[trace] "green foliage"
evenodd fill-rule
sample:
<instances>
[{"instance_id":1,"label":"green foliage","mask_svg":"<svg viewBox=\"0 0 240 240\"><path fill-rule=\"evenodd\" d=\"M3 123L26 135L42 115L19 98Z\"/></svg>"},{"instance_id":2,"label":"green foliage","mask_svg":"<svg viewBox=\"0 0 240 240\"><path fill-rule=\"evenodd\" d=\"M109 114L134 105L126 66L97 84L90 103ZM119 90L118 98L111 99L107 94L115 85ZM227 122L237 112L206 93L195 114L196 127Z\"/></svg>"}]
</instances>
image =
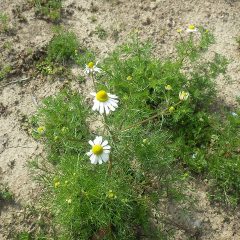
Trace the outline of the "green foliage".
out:
<instances>
[{"instance_id":1,"label":"green foliage","mask_svg":"<svg viewBox=\"0 0 240 240\"><path fill-rule=\"evenodd\" d=\"M185 66L181 55L176 59L162 61L151 57L151 45L138 43L136 38L133 43L125 45L113 53L109 58L105 60L104 69L108 75L110 87L119 95L124 103L128 102L127 108L141 109L141 115L139 119L143 119L148 115L157 111L167 110L174 106L174 111L168 111L162 119L163 125L172 130L176 138L180 136L184 136L185 140L191 144L195 145L209 141L209 131L211 128L210 108L216 99L216 95L214 79L220 74L225 72L226 68L226 60L218 55L211 61L203 63L191 62L192 71L184 75L183 70ZM207 37L210 33L204 32L199 44L207 48L207 39L209 39L208 44L212 44L211 38ZM189 100L180 102L179 94L182 90L190 94ZM189 40L182 40L182 46L189 46L188 41L194 41L190 35ZM169 90L165 89L168 85L172 88ZM132 117L133 123L137 120ZM199 53L201 48L197 48ZM188 57L191 58L190 52Z\"/></svg>"},{"instance_id":2,"label":"green foliage","mask_svg":"<svg viewBox=\"0 0 240 240\"><path fill-rule=\"evenodd\" d=\"M104 40L107 38L108 34L106 30L102 27L101 27L99 24L96 28L94 33L98 36L99 39Z\"/></svg>"},{"instance_id":3,"label":"green foliage","mask_svg":"<svg viewBox=\"0 0 240 240\"><path fill-rule=\"evenodd\" d=\"M62 0L33 0L33 2L35 5L35 10L36 14L51 21L56 22L60 20L61 16L62 4Z\"/></svg>"},{"instance_id":4,"label":"green foliage","mask_svg":"<svg viewBox=\"0 0 240 240\"><path fill-rule=\"evenodd\" d=\"M181 41L177 44L176 48L177 48L178 55L181 60L181 61L186 60L194 61L198 59L201 55L204 52L208 49L209 45L214 43L215 42L214 37L209 31L201 27L199 27L200 39L197 41L196 42L195 35L191 33L190 34L189 38L185 39L186 38L181 37Z\"/></svg>"},{"instance_id":5,"label":"green foliage","mask_svg":"<svg viewBox=\"0 0 240 240\"><path fill-rule=\"evenodd\" d=\"M1 12L0 13L0 33L2 32L6 32L8 31L9 19L7 15L8 14L5 14Z\"/></svg>"},{"instance_id":6,"label":"green foliage","mask_svg":"<svg viewBox=\"0 0 240 240\"><path fill-rule=\"evenodd\" d=\"M11 66L7 65L2 65L1 63L0 68L0 81L7 77L8 75L11 71Z\"/></svg>"},{"instance_id":7,"label":"green foliage","mask_svg":"<svg viewBox=\"0 0 240 240\"><path fill-rule=\"evenodd\" d=\"M240 37L237 37L236 39L239 49L240 47Z\"/></svg>"},{"instance_id":8,"label":"green foliage","mask_svg":"<svg viewBox=\"0 0 240 240\"><path fill-rule=\"evenodd\" d=\"M150 210L147 196L143 193L143 189L148 188L151 183L150 178L144 177L144 173L140 171L135 173L134 168L131 164L134 158L134 148L128 149L128 145L133 143L130 138L122 143L125 144L118 144L118 149L113 150L112 155L113 161L112 172L110 175L108 166L93 166L89 164L89 160L85 153L89 149L88 140L91 139L86 122L87 113L80 96L70 91L65 91L53 98L48 98L36 117L31 120L35 130L32 132L36 138L42 138L49 150L48 159L53 163L57 164L55 173L47 176L48 180L45 182L51 191L47 202L52 204L51 207L54 214L56 222L65 226L66 232L63 231L63 236L67 236L71 239L87 239L94 236L104 234L105 238L113 237L115 239L135 239L136 229L141 226L142 231L149 229L149 218ZM109 136L109 141L114 144ZM59 209L64 209L64 211L59 211ZM120 160L121 165L117 164Z\"/></svg>"},{"instance_id":9,"label":"green foliage","mask_svg":"<svg viewBox=\"0 0 240 240\"><path fill-rule=\"evenodd\" d=\"M240 172L240 126L240 110L236 113L228 114L228 118L220 128L216 135L213 135L208 150L206 158L208 159L208 173L209 177L212 181L213 198L221 201L224 200L228 204L232 205L236 205L239 203L240 189L240 180L239 176Z\"/></svg>"},{"instance_id":10,"label":"green foliage","mask_svg":"<svg viewBox=\"0 0 240 240\"><path fill-rule=\"evenodd\" d=\"M79 51L75 53L74 61L80 66L84 68L86 64L92 61L95 62L95 56L94 52L86 48L82 47Z\"/></svg>"},{"instance_id":11,"label":"green foliage","mask_svg":"<svg viewBox=\"0 0 240 240\"><path fill-rule=\"evenodd\" d=\"M0 204L2 200L3 201L9 201L13 200L13 194L10 192L8 187L4 185L0 184Z\"/></svg>"},{"instance_id":12,"label":"green foliage","mask_svg":"<svg viewBox=\"0 0 240 240\"><path fill-rule=\"evenodd\" d=\"M38 71L45 75L59 76L63 77L69 77L69 69L67 65L70 61L74 62L80 66L84 67L86 63L90 62L95 60L95 56L93 52L81 46L81 47L75 34L71 32L66 31L61 28L56 28L54 36L47 47L47 53L46 57L36 64L36 67Z\"/></svg>"},{"instance_id":13,"label":"green foliage","mask_svg":"<svg viewBox=\"0 0 240 240\"><path fill-rule=\"evenodd\" d=\"M240 186L238 177L239 169L239 115L220 118L213 110L217 100L214 80L226 71L227 60L218 54L211 60L205 61L201 57L213 40L212 34L200 27L200 38L196 39L191 33L185 41L181 36L181 43L177 46L178 56L174 59L160 60L152 56L152 45L148 43L141 43L137 37L131 42L120 47L104 60L101 66L103 73L96 76L96 91L104 89L118 96L120 100L120 107L103 121L90 111L79 94L66 89L55 97L47 98L32 121L34 137L44 142L48 151L47 159L52 165L53 171L43 171L45 185L48 189L45 204L50 207L56 224L61 226L59 239L138 239L143 235L149 239L163 239L167 237L151 224L151 212L163 198L181 202L185 200L186 180L191 172L209 180L216 191L212 192L215 199L223 192L232 204L239 201ZM95 134L104 136L111 147L110 162L100 165L91 165L86 153L91 149L88 140L93 139ZM83 66L82 57L76 56L75 60ZM93 55L89 54L86 58L92 61ZM221 114L227 116L223 108ZM185 98L180 97L183 90Z\"/></svg>"},{"instance_id":14,"label":"green foliage","mask_svg":"<svg viewBox=\"0 0 240 240\"><path fill-rule=\"evenodd\" d=\"M177 45L177 49L180 50L177 59L168 59L163 61L152 57L151 52L152 46L148 43L143 44L134 39L133 43L127 44L121 47L117 50L104 61L103 68L106 73L106 75L99 79L103 85L109 84L112 92L117 93L121 100L121 107L108 122L112 123L116 128L121 125L121 129L126 130L132 127L136 128L139 122L144 121L143 126L159 127L162 131L168 131L167 136L172 141L159 143L169 149L168 152L174 155L173 162L169 162L169 166L173 166L175 161L179 158L182 162L183 166L187 167L194 174L200 174L212 181L215 188L214 198L221 195L221 199L232 203L239 201L239 193L240 187L238 181L238 174L231 175L231 172L238 170L239 153L235 154L231 161L224 155L219 156L224 148L234 148L236 153L236 147L239 143L238 139L239 133L239 127L231 121L219 118L219 114L213 111L217 102L215 83L215 79L221 74L225 74L228 61L223 56L216 54L212 60L202 61L201 55L213 41L212 35L208 32L201 30L201 36L199 42L191 34L187 40L181 39L181 43ZM221 135L222 143L213 155L209 154L214 136ZM185 101L179 101L179 92L183 90L189 93L189 98ZM152 120L147 122L143 120L151 116L157 116ZM166 151L157 155L167 159ZM221 107L221 114L228 115L228 113ZM151 160L149 169L154 169L154 164ZM226 139L230 139L228 147L226 147ZM186 64L190 72L185 71ZM148 153L150 155L153 150Z\"/></svg>"},{"instance_id":15,"label":"green foliage","mask_svg":"<svg viewBox=\"0 0 240 240\"><path fill-rule=\"evenodd\" d=\"M13 239L18 240L46 240L47 238L41 235L34 235L33 237L33 234L25 231L23 231L17 234L17 236Z\"/></svg>"},{"instance_id":16,"label":"green foliage","mask_svg":"<svg viewBox=\"0 0 240 240\"><path fill-rule=\"evenodd\" d=\"M16 240L31 240L32 239L30 233L23 231L25 232L21 232L17 235Z\"/></svg>"},{"instance_id":17,"label":"green foliage","mask_svg":"<svg viewBox=\"0 0 240 240\"><path fill-rule=\"evenodd\" d=\"M75 55L79 48L79 43L76 36L73 32L68 32L60 29L52 39L49 44L47 50L47 57L50 61L57 62L65 62L71 59L73 59Z\"/></svg>"},{"instance_id":18,"label":"green foliage","mask_svg":"<svg viewBox=\"0 0 240 240\"><path fill-rule=\"evenodd\" d=\"M44 75L51 75L55 76L57 75L62 76L66 75L67 71L67 68L66 68L60 64L51 62L49 59L46 59L36 64L36 69Z\"/></svg>"},{"instance_id":19,"label":"green foliage","mask_svg":"<svg viewBox=\"0 0 240 240\"><path fill-rule=\"evenodd\" d=\"M34 128L32 132L33 136L37 139L44 136L45 141L46 145L49 149L49 156L54 162L58 162L58 158L63 154L66 154L66 152L73 153L77 153L84 147L80 141L87 141L88 132L88 128L85 122L86 109L83 105L81 97L77 93L73 93L66 90L57 96L48 98L43 101L43 106L39 112L38 119L38 123L34 117L32 121Z\"/></svg>"}]
</instances>

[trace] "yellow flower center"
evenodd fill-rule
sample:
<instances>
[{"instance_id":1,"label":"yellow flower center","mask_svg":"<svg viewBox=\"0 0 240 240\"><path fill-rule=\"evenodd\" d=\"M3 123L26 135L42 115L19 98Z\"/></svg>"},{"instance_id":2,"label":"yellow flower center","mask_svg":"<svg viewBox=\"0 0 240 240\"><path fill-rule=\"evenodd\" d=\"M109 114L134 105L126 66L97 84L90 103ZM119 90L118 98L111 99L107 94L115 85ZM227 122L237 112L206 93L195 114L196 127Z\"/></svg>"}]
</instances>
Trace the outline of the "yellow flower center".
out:
<instances>
[{"instance_id":1,"label":"yellow flower center","mask_svg":"<svg viewBox=\"0 0 240 240\"><path fill-rule=\"evenodd\" d=\"M131 75L130 77L129 75L127 78L128 81L131 81L132 79Z\"/></svg>"},{"instance_id":2,"label":"yellow flower center","mask_svg":"<svg viewBox=\"0 0 240 240\"><path fill-rule=\"evenodd\" d=\"M101 102L106 102L108 100L108 96L106 91L102 90L101 89L98 93L97 91L96 98L97 100Z\"/></svg>"},{"instance_id":3,"label":"yellow flower center","mask_svg":"<svg viewBox=\"0 0 240 240\"><path fill-rule=\"evenodd\" d=\"M193 25L189 25L189 29L192 30L196 29L195 28L195 26Z\"/></svg>"},{"instance_id":4,"label":"yellow flower center","mask_svg":"<svg viewBox=\"0 0 240 240\"><path fill-rule=\"evenodd\" d=\"M90 68L93 68L94 67L94 63L92 62L90 62L86 65Z\"/></svg>"},{"instance_id":5,"label":"yellow flower center","mask_svg":"<svg viewBox=\"0 0 240 240\"><path fill-rule=\"evenodd\" d=\"M169 111L170 113L174 111L175 109L172 105L169 109Z\"/></svg>"},{"instance_id":6,"label":"yellow flower center","mask_svg":"<svg viewBox=\"0 0 240 240\"><path fill-rule=\"evenodd\" d=\"M38 126L37 132L40 134L44 133L46 129L44 126L40 126L39 128Z\"/></svg>"},{"instance_id":7,"label":"yellow flower center","mask_svg":"<svg viewBox=\"0 0 240 240\"><path fill-rule=\"evenodd\" d=\"M171 85L166 85L165 88L167 90L172 90L172 89Z\"/></svg>"},{"instance_id":8,"label":"yellow flower center","mask_svg":"<svg viewBox=\"0 0 240 240\"><path fill-rule=\"evenodd\" d=\"M98 145L94 145L92 148L92 152L96 155L98 155L102 154L103 151L103 147L101 145L97 144Z\"/></svg>"}]
</instances>

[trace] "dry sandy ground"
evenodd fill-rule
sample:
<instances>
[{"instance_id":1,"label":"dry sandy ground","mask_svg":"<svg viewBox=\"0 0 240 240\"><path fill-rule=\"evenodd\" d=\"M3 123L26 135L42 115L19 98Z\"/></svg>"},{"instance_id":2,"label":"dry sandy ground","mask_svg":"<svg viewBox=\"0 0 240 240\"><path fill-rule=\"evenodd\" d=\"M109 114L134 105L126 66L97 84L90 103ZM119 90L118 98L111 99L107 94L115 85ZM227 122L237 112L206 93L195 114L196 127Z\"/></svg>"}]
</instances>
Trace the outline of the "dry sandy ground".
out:
<instances>
[{"instance_id":1,"label":"dry sandy ground","mask_svg":"<svg viewBox=\"0 0 240 240\"><path fill-rule=\"evenodd\" d=\"M228 72L232 82L227 83L220 78L218 82L219 94L228 104L236 104L235 98L240 96L240 53L235 38L240 35L240 0L226 0L136 0L132 1L122 0L76 1L70 0L64 1L65 16L62 21L62 25L76 33L80 42L97 52L99 59L105 56L119 44L127 41L129 34L137 28L142 39L151 38L156 45L156 56L174 55L174 45L178 38L177 28L184 28L190 23L203 26L213 32L216 38L216 42L210 50L222 54L228 58L230 62ZM33 8L29 7L26 0L0 0L0 11L6 13L10 19L10 25L13 30L11 35L0 34L0 43L1 49L0 62L8 63L13 66L12 77L7 81L13 81L27 77L28 81L2 86L7 82L0 83L0 182L8 185L15 198L15 203L5 206L0 206L0 239L13 239L13 231L32 230L33 226L22 217L25 207L34 205L34 199L40 195L42 189L32 180L27 167L27 162L32 159L43 151L41 144L33 140L25 130L24 125L24 120L35 112L42 98L56 93L64 82L60 79L46 79L33 76L32 59L37 59L42 47L48 43L52 36L52 24L42 20L36 19ZM199 185L196 190L200 203L197 217L206 230L199 238L217 240L240 239L239 212L232 214L219 208L210 205L203 187ZM95 32L97 26L101 26L107 33L106 40L101 40ZM181 229L173 239L188 239ZM74 67L73 74L79 73L78 69ZM13 47L7 48L8 44Z\"/></svg>"}]
</instances>

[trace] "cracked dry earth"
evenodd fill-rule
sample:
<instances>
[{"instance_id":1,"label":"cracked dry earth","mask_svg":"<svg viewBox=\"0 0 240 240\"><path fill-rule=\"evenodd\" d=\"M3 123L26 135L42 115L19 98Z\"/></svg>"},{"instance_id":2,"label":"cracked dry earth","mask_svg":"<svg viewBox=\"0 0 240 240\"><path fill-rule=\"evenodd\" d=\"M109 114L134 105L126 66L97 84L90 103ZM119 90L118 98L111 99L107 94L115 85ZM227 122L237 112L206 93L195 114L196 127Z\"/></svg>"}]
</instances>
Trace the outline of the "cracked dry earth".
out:
<instances>
[{"instance_id":1,"label":"cracked dry earth","mask_svg":"<svg viewBox=\"0 0 240 240\"><path fill-rule=\"evenodd\" d=\"M33 180L28 167L28 161L43 153L43 146L37 142L29 135L25 125L26 119L34 113L44 97L57 93L67 79L43 77L37 74L33 62L39 59L44 48L53 35L51 23L36 18L33 7L25 0L0 0L0 12L8 14L10 21L8 26L11 30L8 34L0 33L0 68L3 63L11 66L10 77L0 82L0 184L7 185L14 196L14 200L7 204L0 201L0 239L15 239L16 233L24 231L35 231L37 227L35 222L41 216L32 216L31 212L42 192L41 187ZM240 53L235 38L240 35L240 0L234 0L137 0L133 1L121 0L78 1L66 0L63 4L63 18L61 23L66 29L70 29L77 35L79 42L95 51L100 59L105 56L118 45L126 41L131 32L138 28L142 40L151 38L156 46L155 55L160 57L169 56L174 56L174 45L179 37L176 31L177 28L184 27L191 23L203 26L212 31L216 38L216 42L209 51L220 53L230 60L228 71L231 81L227 82L220 78L218 80L219 97L227 104L231 106L237 104L235 99L240 96ZM207 196L205 183L197 184L192 183L194 187L194 194L199 201L194 219L181 220L177 217L178 207L170 205L166 206L171 217L184 223L172 225L177 229L174 239L189 239L191 235L188 231L189 226L194 222L203 229L201 235L194 237L199 239L224 240L240 240L240 211L230 212L217 206L210 205ZM96 26L100 26L108 32L106 40L101 40L96 33ZM73 80L81 71L78 67L72 66ZM83 94L89 86L74 84ZM94 17L95 21L91 21Z\"/></svg>"}]
</instances>

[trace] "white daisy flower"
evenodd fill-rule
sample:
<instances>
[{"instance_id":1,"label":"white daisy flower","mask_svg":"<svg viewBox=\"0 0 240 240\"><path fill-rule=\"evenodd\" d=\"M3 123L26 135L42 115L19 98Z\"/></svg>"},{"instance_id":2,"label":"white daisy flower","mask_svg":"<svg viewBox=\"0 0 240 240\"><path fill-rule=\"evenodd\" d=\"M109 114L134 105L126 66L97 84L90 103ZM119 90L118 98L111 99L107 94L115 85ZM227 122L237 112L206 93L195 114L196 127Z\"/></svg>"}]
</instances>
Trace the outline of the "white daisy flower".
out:
<instances>
[{"instance_id":1,"label":"white daisy flower","mask_svg":"<svg viewBox=\"0 0 240 240\"><path fill-rule=\"evenodd\" d=\"M90 63L86 64L84 72L86 73L84 74L93 74L98 72L99 74L101 71L101 69L97 67L97 65L98 61L95 65L93 62L88 62Z\"/></svg>"},{"instance_id":2,"label":"white daisy flower","mask_svg":"<svg viewBox=\"0 0 240 240\"><path fill-rule=\"evenodd\" d=\"M93 100L94 104L92 108L93 111L99 111L101 115L102 114L105 112L107 116L111 111L115 111L115 110L118 106L118 102L117 98L118 98L117 96L106 92L107 91L101 90L96 93L95 92L91 93L90 94L96 98Z\"/></svg>"},{"instance_id":3,"label":"white daisy flower","mask_svg":"<svg viewBox=\"0 0 240 240\"><path fill-rule=\"evenodd\" d=\"M231 115L235 117L237 117L239 115L235 112L231 112Z\"/></svg>"},{"instance_id":4,"label":"white daisy flower","mask_svg":"<svg viewBox=\"0 0 240 240\"><path fill-rule=\"evenodd\" d=\"M102 164L103 162L107 162L109 159L110 151L111 147L108 145L108 141L106 140L103 141L103 140L102 136L97 136L92 142L90 139L89 143L92 147L92 148L87 154L90 158L91 163L94 164L98 164L96 163Z\"/></svg>"},{"instance_id":5,"label":"white daisy flower","mask_svg":"<svg viewBox=\"0 0 240 240\"><path fill-rule=\"evenodd\" d=\"M184 101L188 99L189 95L189 93L184 91L180 91L182 92L179 92L179 99L182 101Z\"/></svg>"},{"instance_id":6,"label":"white daisy flower","mask_svg":"<svg viewBox=\"0 0 240 240\"><path fill-rule=\"evenodd\" d=\"M198 30L194 25L190 24L187 29L186 31L190 33L193 32L197 32Z\"/></svg>"}]
</instances>

